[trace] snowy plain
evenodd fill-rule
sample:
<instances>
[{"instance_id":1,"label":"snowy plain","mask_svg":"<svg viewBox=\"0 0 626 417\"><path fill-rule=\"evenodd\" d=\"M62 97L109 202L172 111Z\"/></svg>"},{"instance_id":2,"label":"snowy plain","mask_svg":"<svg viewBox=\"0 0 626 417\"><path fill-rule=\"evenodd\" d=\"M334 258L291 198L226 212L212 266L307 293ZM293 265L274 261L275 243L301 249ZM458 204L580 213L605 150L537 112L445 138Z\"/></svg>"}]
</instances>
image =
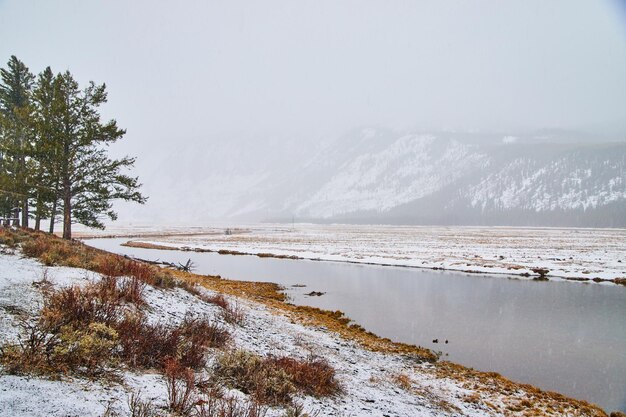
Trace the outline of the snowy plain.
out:
<instances>
[{"instance_id":1,"label":"snowy plain","mask_svg":"<svg viewBox=\"0 0 626 417\"><path fill-rule=\"evenodd\" d=\"M151 231L152 237L136 238L132 240L181 249L197 249L215 251L233 251L249 254L271 254L277 256L291 256L306 259L440 269L481 273L526 276L536 276L532 269L546 268L549 277L588 280L612 280L616 278L626 278L626 229L595 229L549 228L410 226L369 225L262 224L250 226L240 226L239 233L225 234L223 229L201 229L170 229L164 232L164 236L154 237L158 230Z\"/></svg>"}]
</instances>

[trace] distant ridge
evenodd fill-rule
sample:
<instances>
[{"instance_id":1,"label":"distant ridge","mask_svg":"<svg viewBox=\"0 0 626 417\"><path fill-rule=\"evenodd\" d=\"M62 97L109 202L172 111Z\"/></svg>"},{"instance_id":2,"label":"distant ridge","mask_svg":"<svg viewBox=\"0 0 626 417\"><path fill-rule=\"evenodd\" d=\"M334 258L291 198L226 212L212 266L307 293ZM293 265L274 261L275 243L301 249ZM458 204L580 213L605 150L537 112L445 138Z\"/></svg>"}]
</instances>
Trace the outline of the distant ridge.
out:
<instances>
[{"instance_id":1,"label":"distant ridge","mask_svg":"<svg viewBox=\"0 0 626 417\"><path fill-rule=\"evenodd\" d=\"M184 149L178 154L166 156L153 174L162 187L147 190L153 205L164 218L178 212L195 223L215 219L265 221L300 221L358 223L543 226L626 227L626 141L617 141L570 131L546 130L528 133L402 132L379 128L355 129L333 141L307 142L296 138L292 140L214 141L204 148ZM177 188L177 194L163 192Z\"/></svg>"}]
</instances>

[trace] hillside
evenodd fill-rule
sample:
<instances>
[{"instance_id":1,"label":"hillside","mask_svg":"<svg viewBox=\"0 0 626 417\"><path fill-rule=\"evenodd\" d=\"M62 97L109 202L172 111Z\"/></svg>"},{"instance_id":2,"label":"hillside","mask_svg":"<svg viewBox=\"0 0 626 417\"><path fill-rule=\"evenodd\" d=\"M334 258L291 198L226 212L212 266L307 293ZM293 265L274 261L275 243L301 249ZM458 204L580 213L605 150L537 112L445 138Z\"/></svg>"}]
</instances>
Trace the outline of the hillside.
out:
<instances>
[{"instance_id":1,"label":"hillside","mask_svg":"<svg viewBox=\"0 0 626 417\"><path fill-rule=\"evenodd\" d=\"M145 187L152 200L146 209L137 209L134 217L199 224L209 219L223 219L265 221L290 221L295 217L298 221L365 223L604 227L625 227L626 221L626 143L572 132L544 131L518 135L438 132L398 132L386 129L367 128L353 131L332 140L312 139L299 141L287 138L274 139L232 138L189 149L161 150L146 156L143 176L152 180Z\"/></svg>"}]
</instances>

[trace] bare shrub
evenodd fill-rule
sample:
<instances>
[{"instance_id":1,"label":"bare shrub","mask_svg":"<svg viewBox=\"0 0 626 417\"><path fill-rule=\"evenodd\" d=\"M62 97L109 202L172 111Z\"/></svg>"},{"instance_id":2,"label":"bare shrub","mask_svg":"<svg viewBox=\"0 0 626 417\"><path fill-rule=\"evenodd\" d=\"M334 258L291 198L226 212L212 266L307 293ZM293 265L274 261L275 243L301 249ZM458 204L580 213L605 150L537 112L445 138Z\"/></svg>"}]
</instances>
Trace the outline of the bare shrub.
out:
<instances>
[{"instance_id":1,"label":"bare shrub","mask_svg":"<svg viewBox=\"0 0 626 417\"><path fill-rule=\"evenodd\" d=\"M277 405L290 403L293 394L298 393L320 397L330 396L338 394L342 391L336 378L334 369L323 359L311 358L304 361L287 357L264 357L245 351L237 350L228 352L218 357L213 369L213 373L219 381L226 385L240 390L245 393L252 395L255 400L263 404Z\"/></svg>"},{"instance_id":2,"label":"bare shrub","mask_svg":"<svg viewBox=\"0 0 626 417\"><path fill-rule=\"evenodd\" d=\"M196 402L195 413L198 417L264 417L267 412L267 408L255 401L247 401L232 397L219 398L219 397L206 396Z\"/></svg>"},{"instance_id":3,"label":"bare shrub","mask_svg":"<svg viewBox=\"0 0 626 417\"><path fill-rule=\"evenodd\" d=\"M4 365L7 372L14 374L24 374L74 373L92 376L104 372L107 367L115 361L115 350L117 346L118 336L115 330L103 323L93 322L80 327L65 325L57 329L52 334L39 320L25 325L26 335L18 344L4 345L0 350L0 362Z\"/></svg>"},{"instance_id":4,"label":"bare shrub","mask_svg":"<svg viewBox=\"0 0 626 417\"><path fill-rule=\"evenodd\" d=\"M273 405L288 404L295 389L288 375L282 369L266 366L262 357L243 350L229 352L218 357L214 370L217 377L228 386L238 389L247 394L252 395L254 399L260 403Z\"/></svg>"},{"instance_id":5,"label":"bare shrub","mask_svg":"<svg viewBox=\"0 0 626 417\"><path fill-rule=\"evenodd\" d=\"M129 281L129 287L124 288L115 277L105 277L100 281L83 287L73 286L50 291L44 294L44 305L39 319L33 322L25 322L23 337L19 344L3 346L0 359L12 373L53 373L57 372L100 373L115 360L120 359L132 367L163 369L166 357L175 358L185 367L198 370L205 365L207 349L224 347L230 339L229 332L217 323L205 318L186 317L179 325L171 325L162 323L148 324L143 314L124 309L121 300L126 299L138 301L142 288L141 281L131 278L119 279Z\"/></svg>"},{"instance_id":6,"label":"bare shrub","mask_svg":"<svg viewBox=\"0 0 626 417\"><path fill-rule=\"evenodd\" d=\"M195 403L196 399L194 391L195 383L195 377L192 370L183 366L177 359L169 358L164 361L164 370L167 380L167 385L169 410L184 416L190 415Z\"/></svg>"},{"instance_id":7,"label":"bare shrub","mask_svg":"<svg viewBox=\"0 0 626 417\"><path fill-rule=\"evenodd\" d=\"M53 335L51 335L42 328L37 321L22 319L19 324L25 336L19 340L17 344L5 344L0 347L0 363L5 367L5 371L11 374L25 374L35 372L40 373L48 368L48 358L44 353L52 350L59 340Z\"/></svg>"},{"instance_id":8,"label":"bare shrub","mask_svg":"<svg viewBox=\"0 0 626 417\"><path fill-rule=\"evenodd\" d=\"M326 360L319 358L311 357L303 361L288 357L270 357L266 359L266 366L276 367L285 371L290 377L297 390L302 393L316 397L322 397L335 395L341 392L341 388L335 377L335 370Z\"/></svg>"},{"instance_id":9,"label":"bare shrub","mask_svg":"<svg viewBox=\"0 0 626 417\"><path fill-rule=\"evenodd\" d=\"M162 368L166 358L176 358L185 368L200 369L205 365L207 349L213 347L219 348L224 346L230 339L230 334L220 326L206 318L195 318L187 317L177 326L170 326L164 323L148 324L143 316L133 315L127 315L116 327L120 335L121 355L124 361L133 367L148 368Z\"/></svg>"},{"instance_id":10,"label":"bare shrub","mask_svg":"<svg viewBox=\"0 0 626 417\"><path fill-rule=\"evenodd\" d=\"M212 296L199 296L202 300L208 303L214 304L221 307L220 316L223 320L231 324L242 326L245 324L245 312L243 308L237 300L229 302L224 296L223 294L217 294Z\"/></svg>"},{"instance_id":11,"label":"bare shrub","mask_svg":"<svg viewBox=\"0 0 626 417\"><path fill-rule=\"evenodd\" d=\"M121 350L120 355L124 361L132 367L145 368L162 368L165 357L175 357L179 340L178 333L169 328L166 324L162 323L153 324L153 325L147 323L144 316L138 315L127 315L120 321L116 327L120 336L120 342Z\"/></svg>"},{"instance_id":12,"label":"bare shrub","mask_svg":"<svg viewBox=\"0 0 626 417\"><path fill-rule=\"evenodd\" d=\"M181 341L179 345L180 357L180 361L186 366L194 369L198 369L204 366L207 349L212 347L217 348L221 348L225 346L230 339L230 333L225 329L216 323L211 321L207 318L198 318L186 317L178 327Z\"/></svg>"},{"instance_id":13,"label":"bare shrub","mask_svg":"<svg viewBox=\"0 0 626 417\"><path fill-rule=\"evenodd\" d=\"M203 301L214 304L222 308L223 309L227 309L229 306L229 304L225 297L221 294L217 294L212 296L207 296L203 298L202 297Z\"/></svg>"},{"instance_id":14,"label":"bare shrub","mask_svg":"<svg viewBox=\"0 0 626 417\"><path fill-rule=\"evenodd\" d=\"M130 417L156 417L156 413L155 408L151 401L147 400L143 400L141 397L141 391L137 392L138 393L132 392L128 399L128 406L131 414Z\"/></svg>"},{"instance_id":15,"label":"bare shrub","mask_svg":"<svg viewBox=\"0 0 626 417\"><path fill-rule=\"evenodd\" d=\"M119 289L120 299L127 302L132 303L139 305L145 303L143 296L144 290L145 292L146 283L133 276L133 277L122 279L119 285Z\"/></svg>"},{"instance_id":16,"label":"bare shrub","mask_svg":"<svg viewBox=\"0 0 626 417\"><path fill-rule=\"evenodd\" d=\"M116 322L120 314L121 308L117 295L96 284L83 287L73 286L51 291L44 300L44 306L41 313L43 327L53 332L63 326L71 324L77 326L94 322L99 322L110 325Z\"/></svg>"},{"instance_id":17,"label":"bare shrub","mask_svg":"<svg viewBox=\"0 0 626 417\"><path fill-rule=\"evenodd\" d=\"M131 277L142 282L156 287L165 288L171 288L175 286L175 280L165 272L150 265L145 263L126 258L116 255L101 255L96 258L95 263L94 270L107 277L123 277L121 276Z\"/></svg>"},{"instance_id":18,"label":"bare shrub","mask_svg":"<svg viewBox=\"0 0 626 417\"><path fill-rule=\"evenodd\" d=\"M86 328L76 329L70 326L64 326L59 333L59 342L55 347L51 355L51 362L62 368L63 370L90 375L96 375L104 371L106 366L111 364L114 351L117 345L118 337L117 332L106 324L94 322L89 324Z\"/></svg>"},{"instance_id":19,"label":"bare shrub","mask_svg":"<svg viewBox=\"0 0 626 417\"><path fill-rule=\"evenodd\" d=\"M225 307L220 310L220 317L226 322L231 324L240 326L244 326L246 317L245 312L243 308L237 300L233 302L227 303Z\"/></svg>"}]
</instances>

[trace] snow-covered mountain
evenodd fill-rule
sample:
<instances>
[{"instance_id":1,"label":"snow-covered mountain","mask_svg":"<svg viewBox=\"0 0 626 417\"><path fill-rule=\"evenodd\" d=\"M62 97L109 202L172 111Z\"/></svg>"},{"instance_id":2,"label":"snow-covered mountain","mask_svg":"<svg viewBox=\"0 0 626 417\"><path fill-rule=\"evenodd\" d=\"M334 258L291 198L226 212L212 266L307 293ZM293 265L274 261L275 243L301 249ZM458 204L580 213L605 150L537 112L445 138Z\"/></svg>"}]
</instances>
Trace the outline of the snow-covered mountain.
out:
<instances>
[{"instance_id":1,"label":"snow-covered mountain","mask_svg":"<svg viewBox=\"0 0 626 417\"><path fill-rule=\"evenodd\" d=\"M164 177L160 185L167 183L167 194L149 184L148 194L153 196L151 203L163 213L175 213L193 222L209 219L290 220L294 217L301 221L399 223L410 224L481 224L603 226L626 226L626 141L618 142L582 136L573 132L546 131L523 135L440 132L397 132L392 130L367 128L353 131L332 141L300 141L296 139L212 142L204 147L181 150L179 155L169 155L158 164L151 177Z\"/></svg>"}]
</instances>

